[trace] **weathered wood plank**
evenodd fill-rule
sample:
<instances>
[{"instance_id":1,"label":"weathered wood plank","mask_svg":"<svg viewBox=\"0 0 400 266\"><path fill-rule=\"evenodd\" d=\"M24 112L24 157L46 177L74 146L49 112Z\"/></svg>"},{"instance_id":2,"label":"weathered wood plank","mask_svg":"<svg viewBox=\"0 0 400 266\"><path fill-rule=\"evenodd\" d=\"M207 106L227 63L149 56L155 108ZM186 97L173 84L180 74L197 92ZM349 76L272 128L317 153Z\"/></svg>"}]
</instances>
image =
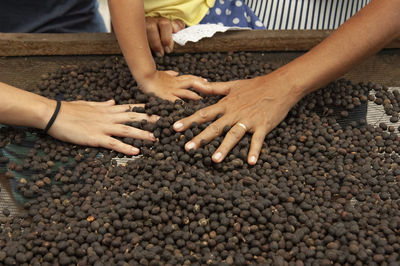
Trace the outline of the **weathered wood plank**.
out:
<instances>
[{"instance_id":1,"label":"weathered wood plank","mask_svg":"<svg viewBox=\"0 0 400 266\"><path fill-rule=\"evenodd\" d=\"M229 51L305 51L310 49L327 37L333 31L323 30L296 30L286 31L245 30L241 31L233 31L222 33L217 33L214 37L204 39L196 43L189 42L184 46L175 45L175 52L179 53L186 52L214 52L218 51L222 52ZM42 55L91 55L120 54L121 52L115 37L112 33L88 33L66 34L40 34L18 33L0 33L0 56L19 56ZM390 43L386 48L400 48L400 38Z\"/></svg>"},{"instance_id":2,"label":"weathered wood plank","mask_svg":"<svg viewBox=\"0 0 400 266\"><path fill-rule=\"evenodd\" d=\"M42 56L0 57L0 81L20 88L32 90L41 82L41 75L55 71L62 66L73 65L82 65L94 63L102 63L109 55L89 55L79 56L73 55L71 56ZM369 81L394 87L400 87L400 49L388 49L380 52L370 57L356 66L344 76L354 82ZM276 67L286 64L304 53L302 52L260 52L255 55L261 60ZM123 56L119 55L120 59Z\"/></svg>"},{"instance_id":3,"label":"weathered wood plank","mask_svg":"<svg viewBox=\"0 0 400 266\"><path fill-rule=\"evenodd\" d=\"M88 33L66 34L40 34L18 33L0 33L0 56L19 56L42 55L79 55L102 54L120 54L121 52L114 35L106 33Z\"/></svg>"}]
</instances>

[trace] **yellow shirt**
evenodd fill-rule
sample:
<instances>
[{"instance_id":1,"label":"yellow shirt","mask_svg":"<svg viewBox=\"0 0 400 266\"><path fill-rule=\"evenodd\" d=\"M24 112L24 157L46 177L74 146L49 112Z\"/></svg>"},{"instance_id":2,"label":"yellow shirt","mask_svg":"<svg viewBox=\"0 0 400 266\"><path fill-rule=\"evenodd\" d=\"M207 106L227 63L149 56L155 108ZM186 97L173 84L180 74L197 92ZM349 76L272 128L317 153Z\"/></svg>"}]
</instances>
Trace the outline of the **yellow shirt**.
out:
<instances>
[{"instance_id":1,"label":"yellow shirt","mask_svg":"<svg viewBox=\"0 0 400 266\"><path fill-rule=\"evenodd\" d=\"M144 7L146 16L155 17L161 16L167 18L171 20L179 19L183 21L186 25L190 26L198 24L204 17L209 9L214 6L215 0L144 0Z\"/></svg>"}]
</instances>

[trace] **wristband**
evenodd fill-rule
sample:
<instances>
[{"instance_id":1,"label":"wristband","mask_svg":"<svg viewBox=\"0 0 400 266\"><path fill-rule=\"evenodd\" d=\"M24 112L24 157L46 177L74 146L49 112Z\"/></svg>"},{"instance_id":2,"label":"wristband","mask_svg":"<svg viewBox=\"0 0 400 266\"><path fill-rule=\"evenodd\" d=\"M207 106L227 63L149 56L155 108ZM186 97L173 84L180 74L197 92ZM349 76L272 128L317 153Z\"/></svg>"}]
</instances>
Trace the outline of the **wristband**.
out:
<instances>
[{"instance_id":1,"label":"wristband","mask_svg":"<svg viewBox=\"0 0 400 266\"><path fill-rule=\"evenodd\" d=\"M51 127L56 119L60 109L61 105L61 101L59 100L57 100L57 103L56 108L52 116L44 130L44 134L45 132L46 134Z\"/></svg>"}]
</instances>

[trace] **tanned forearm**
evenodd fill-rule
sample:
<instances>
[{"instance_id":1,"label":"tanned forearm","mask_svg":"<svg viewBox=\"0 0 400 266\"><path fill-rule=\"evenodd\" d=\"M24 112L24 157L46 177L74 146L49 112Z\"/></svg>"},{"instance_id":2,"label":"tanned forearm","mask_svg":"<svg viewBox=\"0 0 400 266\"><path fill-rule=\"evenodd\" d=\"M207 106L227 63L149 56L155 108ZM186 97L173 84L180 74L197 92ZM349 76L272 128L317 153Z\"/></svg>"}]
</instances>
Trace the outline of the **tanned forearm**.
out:
<instances>
[{"instance_id":1,"label":"tanned forearm","mask_svg":"<svg viewBox=\"0 0 400 266\"><path fill-rule=\"evenodd\" d=\"M16 88L0 82L0 123L13 125L33 127L41 129L44 129L51 117L56 105L56 102L41 96L22 90Z\"/></svg>"},{"instance_id":2,"label":"tanned forearm","mask_svg":"<svg viewBox=\"0 0 400 266\"><path fill-rule=\"evenodd\" d=\"M117 37L120 46L129 67L135 80L140 81L144 80L153 75L156 71L156 67L149 46L146 33L145 22L145 17L143 1L133 0L109 0L109 5L113 28Z\"/></svg>"},{"instance_id":3,"label":"tanned forearm","mask_svg":"<svg viewBox=\"0 0 400 266\"><path fill-rule=\"evenodd\" d=\"M322 42L307 53L276 71L279 76L286 80L292 80L293 92L301 97L317 89L331 81L341 76L357 64L367 57L377 52L392 40L400 36L400 0L374 0L350 19L346 22Z\"/></svg>"}]
</instances>

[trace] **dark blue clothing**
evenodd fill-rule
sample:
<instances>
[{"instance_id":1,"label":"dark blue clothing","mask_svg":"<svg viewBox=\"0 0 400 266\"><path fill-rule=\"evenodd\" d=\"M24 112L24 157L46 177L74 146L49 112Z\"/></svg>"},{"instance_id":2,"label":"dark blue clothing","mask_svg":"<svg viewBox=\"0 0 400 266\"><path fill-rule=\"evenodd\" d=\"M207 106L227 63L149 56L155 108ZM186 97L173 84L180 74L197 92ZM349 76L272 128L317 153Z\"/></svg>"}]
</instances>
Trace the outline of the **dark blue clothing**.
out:
<instances>
[{"instance_id":1,"label":"dark blue clothing","mask_svg":"<svg viewBox=\"0 0 400 266\"><path fill-rule=\"evenodd\" d=\"M242 27L254 29L265 29L264 25L249 7L241 0L216 0L214 6L210 9L206 15L199 24L219 24L224 26L235 27Z\"/></svg>"},{"instance_id":2,"label":"dark blue clothing","mask_svg":"<svg viewBox=\"0 0 400 266\"><path fill-rule=\"evenodd\" d=\"M98 4L96 0L0 0L0 32L13 32L26 33L30 32L41 33L63 33L86 32L106 32L106 28L103 20L98 10Z\"/></svg>"}]
</instances>

